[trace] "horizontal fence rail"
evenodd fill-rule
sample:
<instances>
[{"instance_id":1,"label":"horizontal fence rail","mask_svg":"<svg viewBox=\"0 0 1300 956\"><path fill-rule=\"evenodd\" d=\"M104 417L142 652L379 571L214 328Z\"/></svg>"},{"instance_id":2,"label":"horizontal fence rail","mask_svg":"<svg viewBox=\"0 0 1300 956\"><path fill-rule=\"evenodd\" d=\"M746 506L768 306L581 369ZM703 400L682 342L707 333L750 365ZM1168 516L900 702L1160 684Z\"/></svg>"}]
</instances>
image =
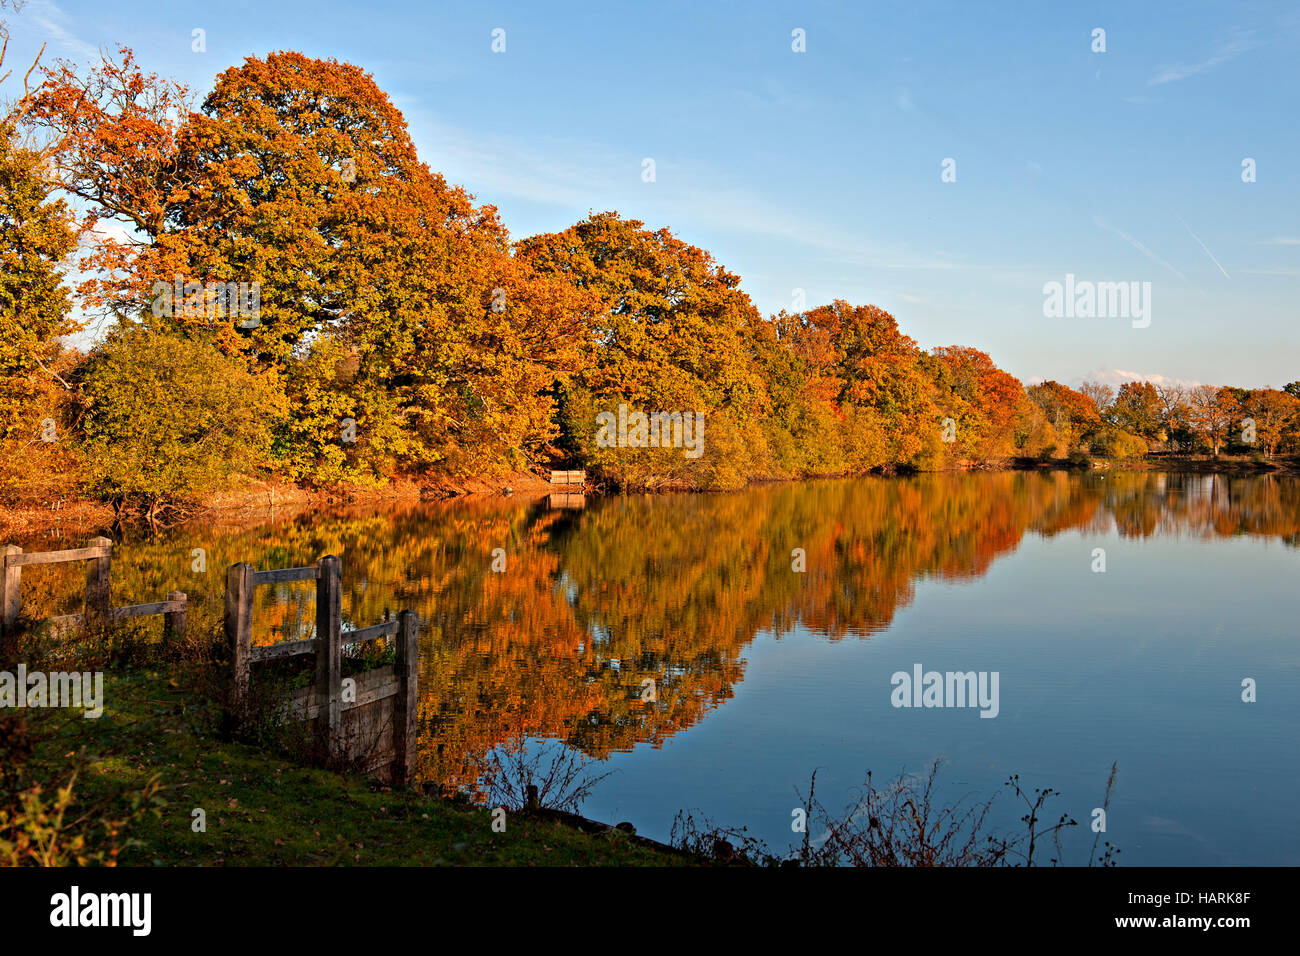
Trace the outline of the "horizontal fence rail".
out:
<instances>
[{"instance_id":1,"label":"horizontal fence rail","mask_svg":"<svg viewBox=\"0 0 1300 956\"><path fill-rule=\"evenodd\" d=\"M253 572L254 585L262 585L310 580L317 580L319 576L319 568L315 566L307 567L261 571Z\"/></svg>"},{"instance_id":2,"label":"horizontal fence rail","mask_svg":"<svg viewBox=\"0 0 1300 956\"><path fill-rule=\"evenodd\" d=\"M396 619L349 632L343 633L342 638L345 643L359 643L369 640L397 635L399 628L399 623Z\"/></svg>"},{"instance_id":3,"label":"horizontal fence rail","mask_svg":"<svg viewBox=\"0 0 1300 956\"><path fill-rule=\"evenodd\" d=\"M287 658L299 655L316 653L317 640L312 638L303 640L289 641L267 646L251 647L249 653L249 661L258 661Z\"/></svg>"},{"instance_id":4,"label":"horizontal fence rail","mask_svg":"<svg viewBox=\"0 0 1300 956\"><path fill-rule=\"evenodd\" d=\"M586 481L586 474L584 470L568 471L553 471L550 472L550 483L553 485L584 485Z\"/></svg>"},{"instance_id":5,"label":"horizontal fence rail","mask_svg":"<svg viewBox=\"0 0 1300 956\"><path fill-rule=\"evenodd\" d=\"M117 607L111 606L111 566L113 547L112 540L101 536L91 540L87 547L46 552L26 552L16 545L7 545L0 549L0 579L3 583L3 595L0 601L0 645L8 653L16 652L17 628L22 609L21 594L22 568L89 560L84 591L84 612L46 617L40 623L50 626L56 635L78 626L158 615L164 616L164 633L172 639L181 639L185 636L187 613L187 597L184 592L172 591L164 601Z\"/></svg>"},{"instance_id":6,"label":"horizontal fence rail","mask_svg":"<svg viewBox=\"0 0 1300 956\"><path fill-rule=\"evenodd\" d=\"M15 547L15 553L7 557L8 566L16 567L58 563L111 557L111 545L106 547L102 546L94 546L78 549L48 552L25 553Z\"/></svg>"}]
</instances>

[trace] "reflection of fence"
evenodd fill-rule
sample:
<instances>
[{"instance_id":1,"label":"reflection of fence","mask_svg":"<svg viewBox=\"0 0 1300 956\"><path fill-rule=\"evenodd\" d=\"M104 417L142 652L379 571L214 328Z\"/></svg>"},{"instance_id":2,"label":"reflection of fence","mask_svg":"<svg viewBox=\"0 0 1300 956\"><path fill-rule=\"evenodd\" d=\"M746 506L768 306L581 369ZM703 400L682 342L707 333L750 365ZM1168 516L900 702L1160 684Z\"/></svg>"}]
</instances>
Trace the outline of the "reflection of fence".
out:
<instances>
[{"instance_id":1,"label":"reflection of fence","mask_svg":"<svg viewBox=\"0 0 1300 956\"><path fill-rule=\"evenodd\" d=\"M581 493L550 493L548 497L548 506L553 509L581 509L586 507L586 496Z\"/></svg>"},{"instance_id":2,"label":"reflection of fence","mask_svg":"<svg viewBox=\"0 0 1300 956\"><path fill-rule=\"evenodd\" d=\"M25 553L22 548L12 545L5 546L0 556L3 584L3 613L0 619L0 636L11 649L21 611L21 577L22 567L90 560L84 592L84 612L46 618L43 622L49 624L57 633L78 625L162 614L166 632L179 639L185 634L187 598L183 592L173 590L164 601L115 608L111 606L111 579L112 541L104 536L91 539L87 547L61 551Z\"/></svg>"},{"instance_id":3,"label":"reflection of fence","mask_svg":"<svg viewBox=\"0 0 1300 956\"><path fill-rule=\"evenodd\" d=\"M332 761L357 762L394 783L407 783L413 778L415 762L418 641L418 618L413 611L402 611L396 620L341 634L341 560L328 555L309 567L260 571L243 562L228 568L225 602L225 634L230 650L232 681L232 708L236 717L248 716L251 664L309 654L317 656L313 685L288 694L284 713L290 720L311 722L323 753ZM253 600L258 585L311 580L316 584L316 637L257 647L251 647ZM345 681L341 674L343 638L351 645L382 637L397 637L396 664L369 670Z\"/></svg>"}]
</instances>

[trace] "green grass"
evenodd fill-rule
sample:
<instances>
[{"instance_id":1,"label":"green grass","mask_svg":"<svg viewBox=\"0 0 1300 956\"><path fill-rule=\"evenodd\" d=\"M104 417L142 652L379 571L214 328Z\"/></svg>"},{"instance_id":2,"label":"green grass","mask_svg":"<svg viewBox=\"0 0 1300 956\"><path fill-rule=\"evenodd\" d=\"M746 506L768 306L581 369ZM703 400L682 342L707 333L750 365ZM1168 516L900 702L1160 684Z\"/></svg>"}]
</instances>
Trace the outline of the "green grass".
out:
<instances>
[{"instance_id":1,"label":"green grass","mask_svg":"<svg viewBox=\"0 0 1300 956\"><path fill-rule=\"evenodd\" d=\"M208 735L204 729L212 724L207 708L157 670L121 670L105 675L105 711L100 719L86 719L76 710L33 710L24 712L39 740L24 775L51 785L64 782L79 750L89 763L76 781L74 808L137 790L158 774L163 785L159 810L136 820L125 834L132 842L119 854L120 865L297 866L360 865L662 866L687 864L691 860L645 847L619 833L591 835L558 823L509 814L505 833L493 833L489 809L408 790L381 788L368 779L299 766L282 757ZM191 810L206 811L206 832L193 832Z\"/></svg>"}]
</instances>

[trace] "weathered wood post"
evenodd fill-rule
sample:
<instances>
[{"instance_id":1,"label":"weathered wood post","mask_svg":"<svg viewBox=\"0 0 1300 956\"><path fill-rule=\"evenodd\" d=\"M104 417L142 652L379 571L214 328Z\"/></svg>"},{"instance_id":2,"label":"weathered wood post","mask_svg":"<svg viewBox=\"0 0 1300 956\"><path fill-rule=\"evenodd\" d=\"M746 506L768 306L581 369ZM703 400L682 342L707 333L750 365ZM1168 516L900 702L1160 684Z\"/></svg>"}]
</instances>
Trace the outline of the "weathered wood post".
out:
<instances>
[{"instance_id":1,"label":"weathered wood post","mask_svg":"<svg viewBox=\"0 0 1300 956\"><path fill-rule=\"evenodd\" d=\"M3 572L2 616L0 614L0 652L9 653L16 653L16 628L21 606L21 566L15 564L11 565L8 559L23 554L23 549L15 545L6 545L0 555L0 568Z\"/></svg>"},{"instance_id":2,"label":"weathered wood post","mask_svg":"<svg viewBox=\"0 0 1300 956\"><path fill-rule=\"evenodd\" d=\"M245 562L229 566L227 573L225 597L224 632L230 654L232 683L231 688L231 704L237 718L241 720L247 715L253 597L254 592L253 567Z\"/></svg>"},{"instance_id":3,"label":"weathered wood post","mask_svg":"<svg viewBox=\"0 0 1300 956\"><path fill-rule=\"evenodd\" d=\"M316 589L316 669L315 692L318 711L316 730L318 740L327 758L332 761L338 757L341 743L342 696L341 677L341 561L337 556L329 555L317 560L318 574Z\"/></svg>"},{"instance_id":4,"label":"weathered wood post","mask_svg":"<svg viewBox=\"0 0 1300 956\"><path fill-rule=\"evenodd\" d=\"M108 620L111 606L111 559L113 543L109 538L101 536L91 539L88 547L101 549L103 553L91 559L87 574L85 594L85 619L88 624L92 622L104 622Z\"/></svg>"},{"instance_id":5,"label":"weathered wood post","mask_svg":"<svg viewBox=\"0 0 1300 956\"><path fill-rule=\"evenodd\" d=\"M170 602L180 602L182 606L178 610L164 612L164 633L166 639L175 642L180 642L184 640L186 634L187 620L187 595L180 591L171 591L166 598Z\"/></svg>"},{"instance_id":6,"label":"weathered wood post","mask_svg":"<svg viewBox=\"0 0 1300 956\"><path fill-rule=\"evenodd\" d=\"M398 690L393 707L394 783L409 784L415 777L416 763L418 680L418 645L419 623L417 614L409 609L399 613L395 669L399 680Z\"/></svg>"}]
</instances>

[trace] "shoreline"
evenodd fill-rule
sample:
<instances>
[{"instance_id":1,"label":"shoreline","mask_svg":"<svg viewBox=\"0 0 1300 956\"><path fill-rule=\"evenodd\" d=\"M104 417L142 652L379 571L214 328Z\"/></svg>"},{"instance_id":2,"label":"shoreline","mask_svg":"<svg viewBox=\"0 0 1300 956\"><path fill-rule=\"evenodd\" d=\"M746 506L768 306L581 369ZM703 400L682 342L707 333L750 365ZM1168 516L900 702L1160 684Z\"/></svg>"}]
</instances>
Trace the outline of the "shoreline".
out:
<instances>
[{"instance_id":1,"label":"shoreline","mask_svg":"<svg viewBox=\"0 0 1300 956\"><path fill-rule=\"evenodd\" d=\"M347 485L318 488L287 483L249 482L245 487L214 493L196 510L168 527L203 520L217 527L243 527L271 517L291 517L313 509L377 504L413 504L493 497L516 497L530 501L557 491L546 478L527 472L514 472L496 478L397 480L376 488ZM1300 459L1181 457L1108 460L1095 458L1084 465L1061 459L1042 460L1017 458L960 461L948 468L924 471L891 468L869 474L887 477L965 472L1052 471L1152 471L1249 477L1269 474L1300 477ZM119 521L113 508L105 502L86 498L60 499L56 505L32 505L0 508L0 539L17 535L84 534L110 530ZM846 473L786 478L753 479L749 485L860 477ZM650 494L692 491L684 487L659 486L653 489L631 490L627 493ZM125 523L148 526L142 519L128 519ZM586 494L599 496L606 494L588 488Z\"/></svg>"}]
</instances>

